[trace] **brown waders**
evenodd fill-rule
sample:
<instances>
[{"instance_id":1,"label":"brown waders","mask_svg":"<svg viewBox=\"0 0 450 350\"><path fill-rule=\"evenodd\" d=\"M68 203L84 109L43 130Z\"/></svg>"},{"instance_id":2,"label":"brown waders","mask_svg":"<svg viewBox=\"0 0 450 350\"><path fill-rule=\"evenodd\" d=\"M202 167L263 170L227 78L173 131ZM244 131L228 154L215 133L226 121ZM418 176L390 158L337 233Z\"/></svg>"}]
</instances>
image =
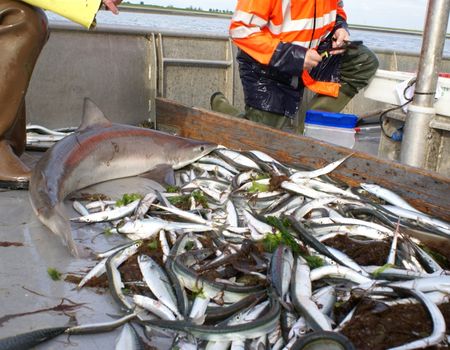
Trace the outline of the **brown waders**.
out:
<instances>
[{"instance_id":1,"label":"brown waders","mask_svg":"<svg viewBox=\"0 0 450 350\"><path fill-rule=\"evenodd\" d=\"M307 109L313 109L334 112L340 112L347 104L360 90L366 86L375 73L378 67L378 60L373 52L363 45L360 45L356 48L348 49L343 55L340 68L341 86L339 94L337 98L321 95L316 95L309 104ZM242 113L230 104L223 94L216 93L211 96L211 110L262 123L275 128L281 129L284 125L287 118L277 114L263 111L250 107L246 107L245 113ZM304 126L304 120L300 120L299 130L302 134Z\"/></svg>"},{"instance_id":2,"label":"brown waders","mask_svg":"<svg viewBox=\"0 0 450 350\"><path fill-rule=\"evenodd\" d=\"M0 0L0 187L15 189L27 188L30 172L29 168L18 158L24 151L26 143L25 95L28 87L32 72L38 57L47 39L47 19L43 11L20 1L6 0Z\"/></svg>"}]
</instances>

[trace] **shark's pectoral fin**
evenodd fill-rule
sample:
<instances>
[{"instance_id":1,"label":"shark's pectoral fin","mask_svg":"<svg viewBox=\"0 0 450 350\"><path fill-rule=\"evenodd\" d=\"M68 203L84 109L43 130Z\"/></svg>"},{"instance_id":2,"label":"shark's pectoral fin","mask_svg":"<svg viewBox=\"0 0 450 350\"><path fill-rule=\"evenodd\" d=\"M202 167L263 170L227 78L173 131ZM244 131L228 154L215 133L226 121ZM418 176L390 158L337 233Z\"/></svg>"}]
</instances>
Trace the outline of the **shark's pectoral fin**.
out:
<instances>
[{"instance_id":1,"label":"shark's pectoral fin","mask_svg":"<svg viewBox=\"0 0 450 350\"><path fill-rule=\"evenodd\" d=\"M142 177L155 181L164 186L175 186L176 183L174 171L172 166L168 164L159 164L153 169L152 170L145 173L138 175Z\"/></svg>"}]
</instances>

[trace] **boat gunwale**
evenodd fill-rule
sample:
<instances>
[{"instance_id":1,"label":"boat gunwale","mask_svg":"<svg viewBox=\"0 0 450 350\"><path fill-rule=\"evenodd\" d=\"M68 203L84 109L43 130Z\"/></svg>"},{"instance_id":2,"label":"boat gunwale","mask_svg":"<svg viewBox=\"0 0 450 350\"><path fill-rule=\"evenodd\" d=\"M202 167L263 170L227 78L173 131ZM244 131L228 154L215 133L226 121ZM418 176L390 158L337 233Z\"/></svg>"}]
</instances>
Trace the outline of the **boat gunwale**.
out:
<instances>
[{"instance_id":1,"label":"boat gunwale","mask_svg":"<svg viewBox=\"0 0 450 350\"><path fill-rule=\"evenodd\" d=\"M419 210L450 222L450 178L432 171L414 167L378 157L370 154L330 144L305 136L278 130L246 120L232 117L200 108L186 106L182 104L165 98L156 97L157 128L184 137L217 143L233 149L242 150L256 149L265 152L279 161L292 166L304 166L312 168L319 168L350 154L353 155L329 175L351 186L359 186L361 182L375 183L397 193ZM263 143L270 139L270 144ZM227 132L217 132L224 129Z\"/></svg>"}]
</instances>

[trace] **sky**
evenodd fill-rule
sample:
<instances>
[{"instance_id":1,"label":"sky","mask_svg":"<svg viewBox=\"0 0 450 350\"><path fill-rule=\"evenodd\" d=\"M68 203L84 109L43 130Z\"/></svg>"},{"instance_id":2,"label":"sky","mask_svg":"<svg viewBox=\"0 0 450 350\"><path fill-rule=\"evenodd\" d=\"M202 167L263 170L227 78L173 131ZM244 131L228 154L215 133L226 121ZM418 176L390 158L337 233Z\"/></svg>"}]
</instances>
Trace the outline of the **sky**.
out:
<instances>
[{"instance_id":1,"label":"sky","mask_svg":"<svg viewBox=\"0 0 450 350\"><path fill-rule=\"evenodd\" d=\"M344 7L348 16L348 22L351 24L361 24L386 27L423 30L426 14L427 0L344 0ZM236 4L236 0L143 0L143 3L165 6L172 5L172 6L186 8L190 6L199 7L205 10L212 8L219 9L234 10ZM125 0L135 3L140 3L142 0Z\"/></svg>"}]
</instances>

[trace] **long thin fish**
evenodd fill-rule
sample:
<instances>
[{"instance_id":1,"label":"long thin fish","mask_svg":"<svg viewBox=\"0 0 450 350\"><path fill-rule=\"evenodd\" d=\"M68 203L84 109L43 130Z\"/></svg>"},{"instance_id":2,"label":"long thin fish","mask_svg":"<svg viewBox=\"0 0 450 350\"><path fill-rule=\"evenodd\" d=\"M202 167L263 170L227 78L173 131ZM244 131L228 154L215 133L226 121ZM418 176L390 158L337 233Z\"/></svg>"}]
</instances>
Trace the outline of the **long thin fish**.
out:
<instances>
[{"instance_id":1,"label":"long thin fish","mask_svg":"<svg viewBox=\"0 0 450 350\"><path fill-rule=\"evenodd\" d=\"M270 309L263 315L254 321L243 324L228 326L217 327L213 326L197 325L183 321L149 321L145 323L153 327L170 329L184 332L191 334L200 339L216 341L227 341L251 339L266 335L274 330L278 324L281 310L280 305L276 298L272 299Z\"/></svg>"},{"instance_id":2,"label":"long thin fish","mask_svg":"<svg viewBox=\"0 0 450 350\"><path fill-rule=\"evenodd\" d=\"M403 292L409 293L419 300L428 312L431 318L433 326L433 331L429 336L422 339L418 340L399 346L389 349L392 350L408 350L420 348L426 348L441 343L445 339L446 335L446 323L444 318L441 312L437 306L432 302L429 299L425 294L419 291L410 289L399 289Z\"/></svg>"},{"instance_id":3,"label":"long thin fish","mask_svg":"<svg viewBox=\"0 0 450 350\"><path fill-rule=\"evenodd\" d=\"M291 279L293 266L294 264L294 259L291 248L289 246L279 245L275 251L272 256L271 265L271 278L272 284L279 297L284 300L288 291Z\"/></svg>"},{"instance_id":4,"label":"long thin fish","mask_svg":"<svg viewBox=\"0 0 450 350\"><path fill-rule=\"evenodd\" d=\"M293 304L296 310L302 314L308 321L308 324L315 330L332 330L331 325L329 321L318 308L317 304L312 301L312 296L310 274L310 269L305 260L300 256L296 257L294 272L291 283L291 295Z\"/></svg>"},{"instance_id":5,"label":"long thin fish","mask_svg":"<svg viewBox=\"0 0 450 350\"><path fill-rule=\"evenodd\" d=\"M328 174L329 173L335 169L340 165L346 160L354 154L351 154L341 159L331 163L324 167L313 171L298 171L291 175L290 179L294 181L298 179L305 178L313 178Z\"/></svg>"},{"instance_id":6,"label":"long thin fish","mask_svg":"<svg viewBox=\"0 0 450 350\"><path fill-rule=\"evenodd\" d=\"M361 183L360 185L363 189L372 194L382 199L391 204L411 211L420 212L413 207L401 197L392 191L375 184Z\"/></svg>"},{"instance_id":7,"label":"long thin fish","mask_svg":"<svg viewBox=\"0 0 450 350\"><path fill-rule=\"evenodd\" d=\"M0 349L5 350L27 350L37 345L55 337L65 332L69 327L56 327L52 328L48 328L36 330L29 332L20 334L13 336L0 339Z\"/></svg>"},{"instance_id":8,"label":"long thin fish","mask_svg":"<svg viewBox=\"0 0 450 350\"><path fill-rule=\"evenodd\" d=\"M71 327L66 329L65 333L70 334L92 334L105 332L109 332L132 320L137 317L138 317L138 313L134 312L117 319L109 322L104 322L91 324L87 324Z\"/></svg>"},{"instance_id":9,"label":"long thin fish","mask_svg":"<svg viewBox=\"0 0 450 350\"><path fill-rule=\"evenodd\" d=\"M120 219L134 212L140 202L140 198L124 206L115 208L111 210L104 211L90 214L83 216L69 219L73 222L86 223L97 223L101 222L112 221Z\"/></svg>"}]
</instances>

